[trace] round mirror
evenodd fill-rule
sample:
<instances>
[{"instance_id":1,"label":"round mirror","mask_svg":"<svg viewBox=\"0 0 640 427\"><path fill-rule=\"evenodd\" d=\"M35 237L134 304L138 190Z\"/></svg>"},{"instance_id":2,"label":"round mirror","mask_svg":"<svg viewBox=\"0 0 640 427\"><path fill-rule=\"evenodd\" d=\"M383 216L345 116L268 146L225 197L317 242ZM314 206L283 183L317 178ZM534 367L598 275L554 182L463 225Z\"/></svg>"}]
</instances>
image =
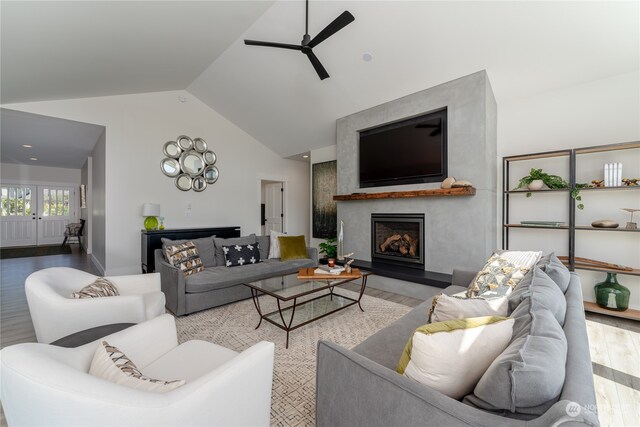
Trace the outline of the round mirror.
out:
<instances>
[{"instance_id":1,"label":"round mirror","mask_svg":"<svg viewBox=\"0 0 640 427\"><path fill-rule=\"evenodd\" d=\"M200 138L195 138L193 141L194 145L194 149L200 153L205 153L207 150L207 144L204 139Z\"/></svg>"},{"instance_id":2,"label":"round mirror","mask_svg":"<svg viewBox=\"0 0 640 427\"><path fill-rule=\"evenodd\" d=\"M214 152L210 150L208 151L206 151L203 155L205 161L208 165L212 165L215 164L216 160L216 156Z\"/></svg>"},{"instance_id":3,"label":"round mirror","mask_svg":"<svg viewBox=\"0 0 640 427\"><path fill-rule=\"evenodd\" d=\"M217 168L218 167L212 166L211 165L206 167L203 174L205 179L208 184L212 184L216 182L219 176L219 172Z\"/></svg>"},{"instance_id":4,"label":"round mirror","mask_svg":"<svg viewBox=\"0 0 640 427\"><path fill-rule=\"evenodd\" d=\"M202 155L194 151L189 151L182 154L180 158L180 165L183 173L187 174L193 178L201 174L205 167L205 163Z\"/></svg>"},{"instance_id":5,"label":"round mirror","mask_svg":"<svg viewBox=\"0 0 640 427\"><path fill-rule=\"evenodd\" d=\"M163 153L168 157L176 159L179 158L182 152L181 148L178 146L177 142L173 141L169 141L164 144L163 149Z\"/></svg>"},{"instance_id":6,"label":"round mirror","mask_svg":"<svg viewBox=\"0 0 640 427\"><path fill-rule=\"evenodd\" d=\"M193 147L193 140L189 137L185 135L182 135L177 138L177 143L180 148L184 151L191 150Z\"/></svg>"},{"instance_id":7,"label":"round mirror","mask_svg":"<svg viewBox=\"0 0 640 427\"><path fill-rule=\"evenodd\" d=\"M202 191L207 187L207 183L203 177L201 176L197 176L199 177L194 178L192 182L192 189L197 192L201 192Z\"/></svg>"},{"instance_id":8,"label":"round mirror","mask_svg":"<svg viewBox=\"0 0 640 427\"><path fill-rule=\"evenodd\" d=\"M192 188L191 187L192 183L192 178L186 174L182 174L177 177L175 181L175 186L176 184L177 188L183 191L187 191Z\"/></svg>"},{"instance_id":9,"label":"round mirror","mask_svg":"<svg viewBox=\"0 0 640 427\"><path fill-rule=\"evenodd\" d=\"M161 169L164 174L170 177L174 177L180 174L180 169L179 160L172 158L166 158L161 161Z\"/></svg>"}]
</instances>

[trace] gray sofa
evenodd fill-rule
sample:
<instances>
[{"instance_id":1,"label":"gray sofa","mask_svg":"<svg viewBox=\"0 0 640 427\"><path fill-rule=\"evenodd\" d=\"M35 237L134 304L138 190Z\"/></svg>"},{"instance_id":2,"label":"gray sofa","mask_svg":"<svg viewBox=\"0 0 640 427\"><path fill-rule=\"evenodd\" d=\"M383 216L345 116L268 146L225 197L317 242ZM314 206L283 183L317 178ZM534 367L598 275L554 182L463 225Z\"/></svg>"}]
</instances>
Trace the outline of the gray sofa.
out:
<instances>
[{"instance_id":1,"label":"gray sofa","mask_svg":"<svg viewBox=\"0 0 640 427\"><path fill-rule=\"evenodd\" d=\"M283 261L279 259L268 259L270 237L252 235L243 237L226 239L219 239L214 236L198 239L191 239L197 247L205 269L198 273L185 277L181 271L168 263L161 248L154 251L156 270L161 276L161 288L166 298L166 307L177 317L252 297L250 290L244 283L295 273L301 268L318 266L318 253L316 248L307 248L308 258ZM248 244L259 243L261 263L230 267L225 266L224 255L222 251L222 245ZM186 241L167 241L163 240L163 244L169 243L173 244L182 243Z\"/></svg>"},{"instance_id":2,"label":"gray sofa","mask_svg":"<svg viewBox=\"0 0 640 427\"><path fill-rule=\"evenodd\" d=\"M328 341L318 342L317 365L317 397L316 418L318 427L397 426L513 426L598 425L592 368L588 342L580 281L577 274L571 273L565 294L566 313L561 331L566 335L567 349L564 382L559 384L561 388L560 396L537 410L538 414L482 409L473 403L473 394L458 401L395 372L396 366L406 343L416 328L427 323L431 300L426 301L398 320L350 350ZM464 291L476 273L471 272L454 271L452 285L443 291L448 295ZM492 387L500 387L496 381ZM518 323L517 317L514 336Z\"/></svg>"}]
</instances>

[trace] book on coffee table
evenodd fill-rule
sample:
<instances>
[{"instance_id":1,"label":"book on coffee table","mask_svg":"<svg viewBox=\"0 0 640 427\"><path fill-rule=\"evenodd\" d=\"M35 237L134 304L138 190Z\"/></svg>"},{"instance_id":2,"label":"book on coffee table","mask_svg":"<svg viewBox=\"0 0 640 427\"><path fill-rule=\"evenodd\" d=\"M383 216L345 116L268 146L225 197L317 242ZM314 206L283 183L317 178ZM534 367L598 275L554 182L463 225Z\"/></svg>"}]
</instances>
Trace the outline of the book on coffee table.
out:
<instances>
[{"instance_id":1,"label":"book on coffee table","mask_svg":"<svg viewBox=\"0 0 640 427\"><path fill-rule=\"evenodd\" d=\"M352 268L351 273L346 273L343 268L343 271L337 274L330 273L324 270L315 268L301 268L298 273L297 278L305 280L322 279L340 280L343 279L353 279L360 278L362 275L360 270L356 268ZM317 271L320 270L320 273Z\"/></svg>"}]
</instances>

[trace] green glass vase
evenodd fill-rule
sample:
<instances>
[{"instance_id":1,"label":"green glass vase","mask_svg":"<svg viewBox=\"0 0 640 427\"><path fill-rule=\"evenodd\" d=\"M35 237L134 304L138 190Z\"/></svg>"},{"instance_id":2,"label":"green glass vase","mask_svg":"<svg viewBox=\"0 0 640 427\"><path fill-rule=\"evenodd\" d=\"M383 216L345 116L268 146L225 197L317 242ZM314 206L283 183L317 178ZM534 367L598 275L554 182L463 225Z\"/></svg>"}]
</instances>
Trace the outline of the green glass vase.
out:
<instances>
[{"instance_id":1,"label":"green glass vase","mask_svg":"<svg viewBox=\"0 0 640 427\"><path fill-rule=\"evenodd\" d=\"M629 308L630 290L617 282L617 273L607 272L607 277L604 281L595 285L596 302L600 307L611 310L618 311L623 311Z\"/></svg>"}]
</instances>

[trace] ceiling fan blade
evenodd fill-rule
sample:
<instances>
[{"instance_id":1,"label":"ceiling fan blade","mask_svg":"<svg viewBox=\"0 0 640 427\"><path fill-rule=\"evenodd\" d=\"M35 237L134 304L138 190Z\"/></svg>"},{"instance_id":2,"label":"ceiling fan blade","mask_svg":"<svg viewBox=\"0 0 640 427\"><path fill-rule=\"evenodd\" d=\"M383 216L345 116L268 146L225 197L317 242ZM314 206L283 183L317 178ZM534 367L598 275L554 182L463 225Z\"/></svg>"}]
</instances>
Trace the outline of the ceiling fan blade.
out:
<instances>
[{"instance_id":1,"label":"ceiling fan blade","mask_svg":"<svg viewBox=\"0 0 640 427\"><path fill-rule=\"evenodd\" d=\"M298 45L279 43L262 41L250 40L245 39L244 42L247 45L257 46L272 47L288 49L293 50L298 50L298 51L302 50L302 46Z\"/></svg>"},{"instance_id":2,"label":"ceiling fan blade","mask_svg":"<svg viewBox=\"0 0 640 427\"><path fill-rule=\"evenodd\" d=\"M319 44L355 20L354 16L349 12L345 11L327 26L311 40L308 46L312 48Z\"/></svg>"},{"instance_id":3,"label":"ceiling fan blade","mask_svg":"<svg viewBox=\"0 0 640 427\"><path fill-rule=\"evenodd\" d=\"M313 52L310 51L310 52L306 54L321 80L323 80L329 77L329 75L318 59Z\"/></svg>"}]
</instances>

